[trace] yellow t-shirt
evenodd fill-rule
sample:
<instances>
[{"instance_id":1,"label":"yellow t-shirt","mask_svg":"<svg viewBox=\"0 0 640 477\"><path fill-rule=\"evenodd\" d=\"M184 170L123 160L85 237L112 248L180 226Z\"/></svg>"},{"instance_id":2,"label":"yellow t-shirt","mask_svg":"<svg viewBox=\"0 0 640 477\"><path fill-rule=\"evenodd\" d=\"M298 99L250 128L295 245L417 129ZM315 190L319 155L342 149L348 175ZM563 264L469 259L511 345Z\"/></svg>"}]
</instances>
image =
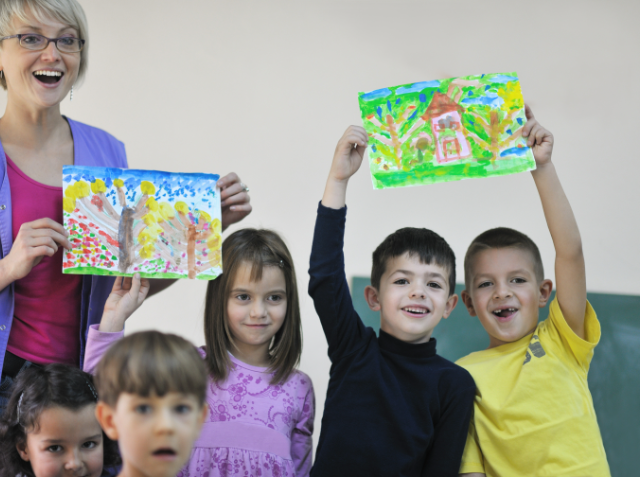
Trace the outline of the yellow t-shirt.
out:
<instances>
[{"instance_id":1,"label":"yellow t-shirt","mask_svg":"<svg viewBox=\"0 0 640 477\"><path fill-rule=\"evenodd\" d=\"M470 354L456 362L472 374L477 387L473 416L463 456L460 473L480 472L493 477L611 477L587 381L587 376L594 349L600 338L600 326L593 308L588 303L585 318L585 340L578 337L568 325L556 299L551 303L549 318L539 323L534 333L512 343Z\"/></svg>"}]
</instances>

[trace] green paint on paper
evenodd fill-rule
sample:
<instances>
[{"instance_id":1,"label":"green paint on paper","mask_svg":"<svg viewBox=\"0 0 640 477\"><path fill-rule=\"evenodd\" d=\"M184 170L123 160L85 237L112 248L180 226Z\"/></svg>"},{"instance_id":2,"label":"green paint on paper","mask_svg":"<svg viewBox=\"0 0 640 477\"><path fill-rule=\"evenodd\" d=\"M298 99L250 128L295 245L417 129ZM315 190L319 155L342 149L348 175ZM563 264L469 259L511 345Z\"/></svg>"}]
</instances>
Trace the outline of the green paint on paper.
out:
<instances>
[{"instance_id":1,"label":"green paint on paper","mask_svg":"<svg viewBox=\"0 0 640 477\"><path fill-rule=\"evenodd\" d=\"M364 126L369 136L368 154L373 184L376 189L426 184L471 178L479 178L504 175L535 169L535 161L531 150L520 135L525 122L524 104L516 72L455 78L403 85L359 94L359 102Z\"/></svg>"}]
</instances>

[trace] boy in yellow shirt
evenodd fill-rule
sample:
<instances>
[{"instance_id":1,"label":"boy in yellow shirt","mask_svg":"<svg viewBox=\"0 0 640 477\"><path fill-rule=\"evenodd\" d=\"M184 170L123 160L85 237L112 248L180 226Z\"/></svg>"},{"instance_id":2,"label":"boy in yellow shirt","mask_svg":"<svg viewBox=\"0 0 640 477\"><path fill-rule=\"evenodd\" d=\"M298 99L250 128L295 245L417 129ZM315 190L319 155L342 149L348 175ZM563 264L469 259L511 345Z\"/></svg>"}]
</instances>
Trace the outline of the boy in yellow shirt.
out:
<instances>
[{"instance_id":1,"label":"boy in yellow shirt","mask_svg":"<svg viewBox=\"0 0 640 477\"><path fill-rule=\"evenodd\" d=\"M584 257L577 223L551 160L554 136L536 121L530 109L526 107L527 122L522 132L533 151L537 167L532 173L556 251L555 267L557 287L555 300L551 303L549 317L538 324L539 308L546 306L552 290L552 282L544 278L542 262L537 246L524 234L508 228L491 229L474 239L465 256L465 288L462 299L470 314L478 317L490 338L489 348L466 356L456 363L471 372L477 387L474 412L459 473L468 477L587 477L611 477L587 381L587 375L594 348L600 339L600 327L594 311L587 301Z\"/></svg>"}]
</instances>

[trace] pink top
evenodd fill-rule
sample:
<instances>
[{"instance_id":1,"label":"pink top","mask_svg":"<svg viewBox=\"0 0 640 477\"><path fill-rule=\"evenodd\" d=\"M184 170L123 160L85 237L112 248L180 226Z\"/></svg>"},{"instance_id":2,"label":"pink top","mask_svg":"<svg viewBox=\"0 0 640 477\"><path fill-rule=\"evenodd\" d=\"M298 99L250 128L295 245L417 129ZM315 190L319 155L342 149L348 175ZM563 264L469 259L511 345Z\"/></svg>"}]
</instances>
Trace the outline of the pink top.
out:
<instances>
[{"instance_id":1,"label":"pink top","mask_svg":"<svg viewBox=\"0 0 640 477\"><path fill-rule=\"evenodd\" d=\"M15 300L14 319L7 347L10 352L20 357L39 364L58 363L78 365L81 303L81 275L62 275L63 249L59 248L52 257L45 256L31 271L28 275L15 282ZM24 174L7 155L7 171L11 185L12 219L12 234L14 242L22 224L46 217L62 224L62 187L49 186L35 181Z\"/></svg>"},{"instance_id":2,"label":"pink top","mask_svg":"<svg viewBox=\"0 0 640 477\"><path fill-rule=\"evenodd\" d=\"M205 421L201 434L194 444L191 459L177 476L224 477L293 477L308 476L311 469L312 457L312 437L315 412L315 397L310 377L296 370L283 385L270 385L269 381L272 375L264 368L247 365L230 355L234 367L224 383L209 382L206 399L209 407L209 415ZM113 342L122 337L124 333L107 333L98 331L98 325L92 325L89 329L84 368L88 372L93 372L100 358ZM200 350L204 358L204 350Z\"/></svg>"}]
</instances>

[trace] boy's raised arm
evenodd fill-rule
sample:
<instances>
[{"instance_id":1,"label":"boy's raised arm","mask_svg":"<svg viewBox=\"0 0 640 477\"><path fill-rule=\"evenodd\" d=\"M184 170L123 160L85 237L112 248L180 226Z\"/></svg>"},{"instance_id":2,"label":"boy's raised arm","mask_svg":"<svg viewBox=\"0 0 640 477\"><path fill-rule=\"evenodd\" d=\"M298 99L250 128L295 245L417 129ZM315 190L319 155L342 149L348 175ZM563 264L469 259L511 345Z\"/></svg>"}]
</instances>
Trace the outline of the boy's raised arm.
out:
<instances>
[{"instance_id":1,"label":"boy's raised arm","mask_svg":"<svg viewBox=\"0 0 640 477\"><path fill-rule=\"evenodd\" d=\"M346 205L346 192L348 181L353 174L358 170L362 162L368 139L366 131L361 126L350 126L345 132L336 147L332 164L322 200L322 205L329 208L336 209L340 209Z\"/></svg>"},{"instance_id":2,"label":"boy's raised arm","mask_svg":"<svg viewBox=\"0 0 640 477\"><path fill-rule=\"evenodd\" d=\"M584 339L584 322L587 298L585 266L580 233L571 207L562 187L551 158L554 138L552 134L538 123L529 107L525 106L527 121L523 130L523 137L528 138L528 145L532 147L537 167L532 174L540 196L546 220L556 251L555 271L556 275L556 292L559 305L568 324L577 335Z\"/></svg>"}]
</instances>

